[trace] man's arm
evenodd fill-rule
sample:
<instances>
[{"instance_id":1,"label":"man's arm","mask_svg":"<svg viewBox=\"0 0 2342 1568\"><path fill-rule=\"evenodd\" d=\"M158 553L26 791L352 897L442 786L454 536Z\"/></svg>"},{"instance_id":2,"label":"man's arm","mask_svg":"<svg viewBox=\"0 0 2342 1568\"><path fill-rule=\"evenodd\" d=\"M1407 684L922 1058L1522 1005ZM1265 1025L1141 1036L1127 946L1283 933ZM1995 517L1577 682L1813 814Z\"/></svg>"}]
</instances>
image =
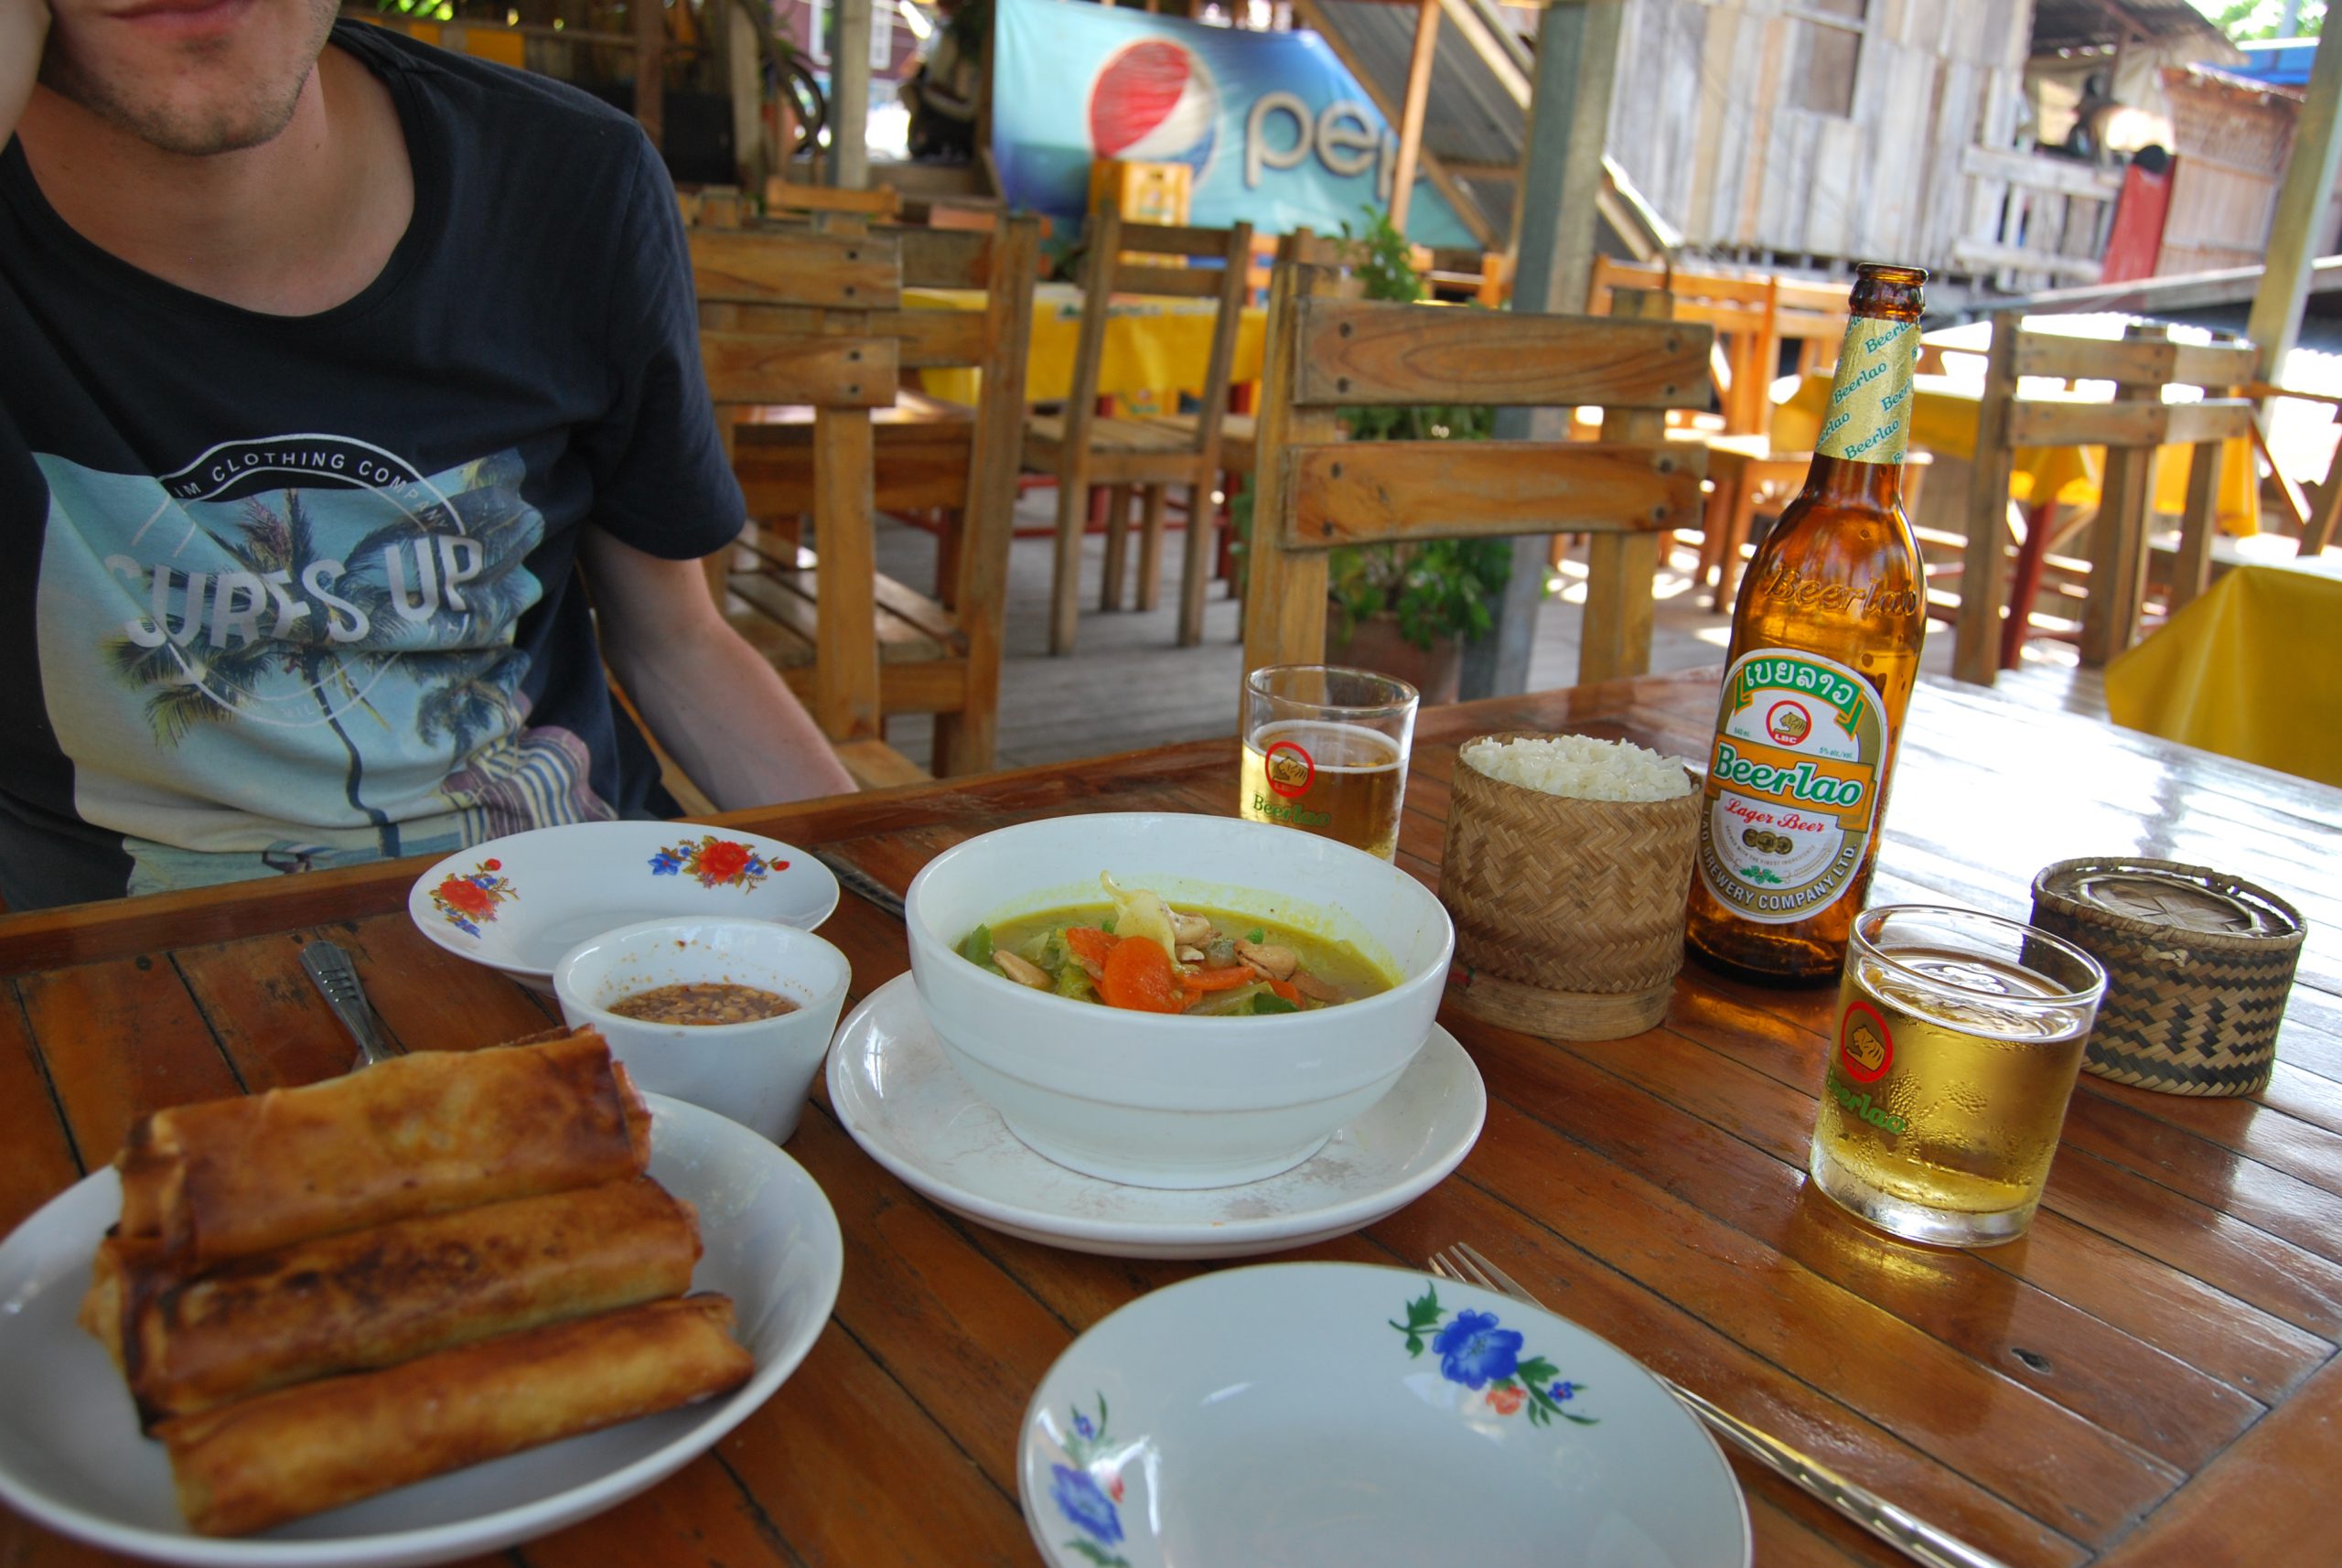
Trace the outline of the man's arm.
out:
<instances>
[{"instance_id":1,"label":"man's arm","mask_svg":"<svg viewBox=\"0 0 2342 1568\"><path fill-rule=\"evenodd\" d=\"M31 94L41 60L51 14L47 0L0 0L0 144L5 144L15 131Z\"/></svg>"},{"instance_id":2,"label":"man's arm","mask_svg":"<svg viewBox=\"0 0 2342 1568\"><path fill-rule=\"evenodd\" d=\"M725 624L714 605L700 562L661 560L589 525L582 533L581 553L596 609L604 656L662 746L720 809L734 810L854 790L855 786L811 716L765 660Z\"/></svg>"}]
</instances>

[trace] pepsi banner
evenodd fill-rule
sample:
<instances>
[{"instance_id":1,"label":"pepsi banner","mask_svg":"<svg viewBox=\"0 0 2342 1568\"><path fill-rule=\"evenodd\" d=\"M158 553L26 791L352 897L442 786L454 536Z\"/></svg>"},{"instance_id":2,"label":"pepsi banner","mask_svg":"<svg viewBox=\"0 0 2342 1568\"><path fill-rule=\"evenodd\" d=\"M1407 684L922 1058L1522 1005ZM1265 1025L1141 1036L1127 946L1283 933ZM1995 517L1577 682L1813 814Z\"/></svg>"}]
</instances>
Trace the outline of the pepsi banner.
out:
<instances>
[{"instance_id":1,"label":"pepsi banner","mask_svg":"<svg viewBox=\"0 0 2342 1568\"><path fill-rule=\"evenodd\" d=\"M1243 31L1077 0L996 0L994 53L994 155L1005 200L1076 222L1086 211L1089 166L1094 157L1186 163L1194 169L1190 221L1210 227L1248 220L1262 232L1283 233L1305 226L1325 234L1360 225L1363 208L1386 209L1396 155L1396 134L1328 46L1316 34ZM1419 179L1410 209L1409 238L1421 244L1470 247L1478 243L1437 189Z\"/></svg>"}]
</instances>

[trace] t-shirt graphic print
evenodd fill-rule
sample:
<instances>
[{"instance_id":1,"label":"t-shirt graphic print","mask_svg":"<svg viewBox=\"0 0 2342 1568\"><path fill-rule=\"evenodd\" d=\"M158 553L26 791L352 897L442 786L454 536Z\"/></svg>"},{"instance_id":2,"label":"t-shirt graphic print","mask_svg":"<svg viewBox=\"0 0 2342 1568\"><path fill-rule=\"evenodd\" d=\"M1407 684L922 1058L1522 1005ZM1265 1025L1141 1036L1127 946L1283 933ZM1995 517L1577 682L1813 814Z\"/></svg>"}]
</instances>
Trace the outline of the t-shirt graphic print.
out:
<instances>
[{"instance_id":1,"label":"t-shirt graphic print","mask_svg":"<svg viewBox=\"0 0 2342 1568\"><path fill-rule=\"evenodd\" d=\"M73 773L77 815L124 835L135 892L386 855L444 851L525 828L617 816L590 786L586 742L561 727L530 726L516 624L544 593L523 562L545 535L544 518L522 499L521 455L505 451L427 475L396 454L356 438L298 433L213 447L169 476L112 475L36 453L50 498L37 597L43 697Z\"/></svg>"}]
</instances>

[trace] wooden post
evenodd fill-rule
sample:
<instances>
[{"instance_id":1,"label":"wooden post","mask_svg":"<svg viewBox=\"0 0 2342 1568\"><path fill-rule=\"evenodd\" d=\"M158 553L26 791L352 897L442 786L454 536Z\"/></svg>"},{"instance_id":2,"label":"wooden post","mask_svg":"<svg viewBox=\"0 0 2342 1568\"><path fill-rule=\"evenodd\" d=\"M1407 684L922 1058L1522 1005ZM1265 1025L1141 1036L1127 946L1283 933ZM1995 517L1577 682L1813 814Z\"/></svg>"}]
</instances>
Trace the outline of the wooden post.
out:
<instances>
[{"instance_id":1,"label":"wooden post","mask_svg":"<svg viewBox=\"0 0 2342 1568\"><path fill-rule=\"evenodd\" d=\"M2013 455L2008 440L2011 407L2016 390L2015 352L2025 317L2019 310L1994 314L1973 452L1953 663L1954 678L1988 686L1995 682L2001 663L2003 610L2009 578L2007 524ZM2030 602L2007 607L2022 627L2029 623Z\"/></svg>"},{"instance_id":2,"label":"wooden post","mask_svg":"<svg viewBox=\"0 0 2342 1568\"><path fill-rule=\"evenodd\" d=\"M663 147L663 88L665 32L661 0L631 0L635 56L634 113L653 147Z\"/></svg>"},{"instance_id":3,"label":"wooden post","mask_svg":"<svg viewBox=\"0 0 2342 1568\"><path fill-rule=\"evenodd\" d=\"M1403 101L1389 211L1391 227L1405 235L1426 113L1440 19L1440 0L1419 0L1418 16Z\"/></svg>"},{"instance_id":4,"label":"wooden post","mask_svg":"<svg viewBox=\"0 0 2342 1568\"><path fill-rule=\"evenodd\" d=\"M1605 142L1625 0L1561 0L1544 11L1541 24L1522 184L1512 308L1526 312L1583 312L1591 275ZM1465 650L1460 694L1468 698L1526 691L1538 609L1543 597L1547 540L1525 535L1513 541L1511 575L1496 609L1492 631ZM1566 412L1500 409L1494 433L1499 439L1563 438Z\"/></svg>"},{"instance_id":5,"label":"wooden post","mask_svg":"<svg viewBox=\"0 0 2342 1568\"><path fill-rule=\"evenodd\" d=\"M762 191L765 177L775 171L765 144L764 124L761 109L763 74L759 38L755 24L738 5L726 3L720 37L724 39L725 76L730 100L736 183L743 191Z\"/></svg>"},{"instance_id":6,"label":"wooden post","mask_svg":"<svg viewBox=\"0 0 2342 1568\"><path fill-rule=\"evenodd\" d=\"M2153 516L2155 446L2107 448L2098 516L2091 527L2091 572L2079 637L2079 658L2085 666L2100 666L2130 646L2138 634L2148 554L2146 534ZM2116 403L2160 402L2161 387L2151 384L2117 384ZM2126 328L2125 341L2169 340L2169 327L2135 323Z\"/></svg>"},{"instance_id":7,"label":"wooden post","mask_svg":"<svg viewBox=\"0 0 2342 1568\"><path fill-rule=\"evenodd\" d=\"M865 188L868 184L867 117L870 90L870 41L873 25L872 0L838 0L836 38L832 48L830 115L833 184L844 188Z\"/></svg>"},{"instance_id":8,"label":"wooden post","mask_svg":"<svg viewBox=\"0 0 2342 1568\"><path fill-rule=\"evenodd\" d=\"M1664 536L1658 532L1610 530L1590 534L1588 590L1581 627L1578 674L1579 684L1649 672L1655 612L1653 585ZM1665 440L1665 414L1658 409L1605 410L1604 441L1660 444ZM1620 289L1614 292L1612 316L1645 319L1671 319L1674 303L1667 293L1653 290Z\"/></svg>"},{"instance_id":9,"label":"wooden post","mask_svg":"<svg viewBox=\"0 0 2342 1568\"><path fill-rule=\"evenodd\" d=\"M2297 340L2314 250L2320 238L2327 200L2342 160L2342 38L2322 33L2270 233L2262 277L2250 314L2246 335L2260 348L2260 380L2278 383L2284 360Z\"/></svg>"}]
</instances>

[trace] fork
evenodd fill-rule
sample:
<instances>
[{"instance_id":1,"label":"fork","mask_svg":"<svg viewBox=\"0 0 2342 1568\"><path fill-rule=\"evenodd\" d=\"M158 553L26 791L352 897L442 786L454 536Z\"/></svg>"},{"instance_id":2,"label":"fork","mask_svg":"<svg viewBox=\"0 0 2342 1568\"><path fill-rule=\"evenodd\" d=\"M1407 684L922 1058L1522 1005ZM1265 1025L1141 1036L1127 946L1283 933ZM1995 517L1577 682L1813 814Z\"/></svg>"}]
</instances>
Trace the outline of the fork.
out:
<instances>
[{"instance_id":1,"label":"fork","mask_svg":"<svg viewBox=\"0 0 2342 1568\"><path fill-rule=\"evenodd\" d=\"M1834 1472L1697 1393L1647 1368L1649 1374L1712 1431L1770 1470L1927 1568L2006 1568L2005 1564ZM1429 1256L1430 1271L1441 1277L1494 1291L1544 1310L1534 1295L1467 1243L1460 1242Z\"/></svg>"},{"instance_id":2,"label":"fork","mask_svg":"<svg viewBox=\"0 0 2342 1568\"><path fill-rule=\"evenodd\" d=\"M360 1053L352 1069L382 1063L398 1054L388 1043L349 955L334 942L317 939L303 946L299 961L330 1007L356 1042Z\"/></svg>"}]
</instances>

